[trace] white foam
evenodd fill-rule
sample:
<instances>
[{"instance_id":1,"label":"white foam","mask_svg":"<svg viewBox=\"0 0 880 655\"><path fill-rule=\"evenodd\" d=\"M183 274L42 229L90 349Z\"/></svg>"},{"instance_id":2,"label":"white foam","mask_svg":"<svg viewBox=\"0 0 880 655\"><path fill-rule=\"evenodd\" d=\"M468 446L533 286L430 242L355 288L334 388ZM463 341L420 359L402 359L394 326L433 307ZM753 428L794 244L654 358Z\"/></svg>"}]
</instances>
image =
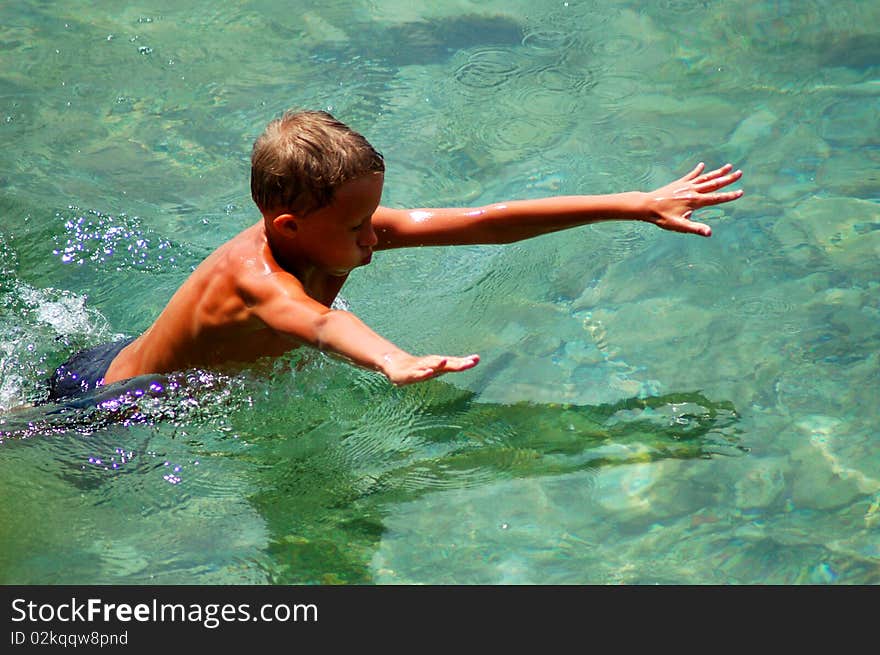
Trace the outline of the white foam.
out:
<instances>
[{"instance_id":1,"label":"white foam","mask_svg":"<svg viewBox=\"0 0 880 655\"><path fill-rule=\"evenodd\" d=\"M32 310L34 318L53 329L59 336L96 335L106 334L108 325L106 319L96 310L87 307L85 297L66 291L61 291L50 288L46 289L36 289L19 283L18 295Z\"/></svg>"},{"instance_id":2,"label":"white foam","mask_svg":"<svg viewBox=\"0 0 880 655\"><path fill-rule=\"evenodd\" d=\"M94 342L113 338L107 321L101 313L87 306L87 297L51 288L41 289L16 281L10 285L10 294L14 302L8 303L0 333L0 413L27 402L28 397L44 382L40 373L43 369L46 352L50 350L56 339Z\"/></svg>"}]
</instances>

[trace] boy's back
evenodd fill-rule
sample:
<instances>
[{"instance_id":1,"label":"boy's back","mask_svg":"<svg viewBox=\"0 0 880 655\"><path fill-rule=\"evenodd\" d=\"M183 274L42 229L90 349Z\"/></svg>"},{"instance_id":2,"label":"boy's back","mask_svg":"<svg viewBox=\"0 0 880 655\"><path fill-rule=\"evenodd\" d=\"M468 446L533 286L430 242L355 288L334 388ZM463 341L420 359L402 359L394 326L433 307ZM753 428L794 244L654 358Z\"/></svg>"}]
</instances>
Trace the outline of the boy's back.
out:
<instances>
[{"instance_id":1,"label":"boy's back","mask_svg":"<svg viewBox=\"0 0 880 655\"><path fill-rule=\"evenodd\" d=\"M281 355L297 345L291 337L270 329L257 315L259 300L270 295L271 276L279 274L295 280L278 265L269 249L261 222L244 231L220 247L201 263L173 296L156 321L137 339L129 345L114 359L105 376L105 384L147 373L163 373L193 367L208 367L237 362L250 362L264 355Z\"/></svg>"}]
</instances>

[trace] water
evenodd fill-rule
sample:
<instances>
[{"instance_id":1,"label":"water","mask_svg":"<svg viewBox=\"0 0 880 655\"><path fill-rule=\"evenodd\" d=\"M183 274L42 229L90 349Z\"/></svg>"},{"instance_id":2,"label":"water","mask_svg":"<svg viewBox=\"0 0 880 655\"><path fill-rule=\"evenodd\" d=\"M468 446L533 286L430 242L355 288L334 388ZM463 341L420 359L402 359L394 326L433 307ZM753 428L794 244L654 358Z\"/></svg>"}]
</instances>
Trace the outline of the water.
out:
<instances>
[{"instance_id":1,"label":"water","mask_svg":"<svg viewBox=\"0 0 880 655\"><path fill-rule=\"evenodd\" d=\"M449 2L430 8L395 2L163 2L134 9L111 2L32 2L0 5L0 409L0 583L761 583L880 583L880 443L877 438L880 256L880 39L880 7L867 1ZM366 135L388 159L384 204L399 206L475 205L512 198L649 189L681 175L697 161L743 167L743 199L697 215L715 229L710 240L661 232L644 224L604 223L512 245L387 252L353 275L343 296L368 324L412 352L481 353L483 362L472 371L403 389L319 355L291 356L236 375L194 370L176 375L165 395L135 394L87 407L19 409L46 396L45 377L75 350L144 330L198 261L257 217L248 192L250 146L267 121L290 106L328 109Z\"/></svg>"}]
</instances>

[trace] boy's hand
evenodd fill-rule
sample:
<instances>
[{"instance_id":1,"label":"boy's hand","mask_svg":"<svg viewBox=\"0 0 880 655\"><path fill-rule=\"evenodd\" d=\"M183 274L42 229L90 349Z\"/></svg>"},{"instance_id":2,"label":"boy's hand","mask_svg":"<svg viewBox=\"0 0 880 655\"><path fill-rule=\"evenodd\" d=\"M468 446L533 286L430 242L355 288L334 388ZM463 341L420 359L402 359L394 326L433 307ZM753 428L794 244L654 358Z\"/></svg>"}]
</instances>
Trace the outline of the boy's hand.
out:
<instances>
[{"instance_id":1,"label":"boy's hand","mask_svg":"<svg viewBox=\"0 0 880 655\"><path fill-rule=\"evenodd\" d=\"M433 355L418 357L402 352L393 354L388 354L383 357L382 373L396 386L401 386L426 380L446 373L463 371L474 367L479 361L479 356L475 354L464 357L450 357Z\"/></svg>"},{"instance_id":2,"label":"boy's hand","mask_svg":"<svg viewBox=\"0 0 880 655\"><path fill-rule=\"evenodd\" d=\"M678 232L696 234L707 237L711 236L711 228L707 225L691 221L690 217L694 210L708 206L733 201L743 195L743 190L715 193L720 189L742 178L742 170L732 172L733 166L729 164L703 175L704 164L700 163L687 175L649 194L649 208L651 216L648 220L661 228Z\"/></svg>"}]
</instances>

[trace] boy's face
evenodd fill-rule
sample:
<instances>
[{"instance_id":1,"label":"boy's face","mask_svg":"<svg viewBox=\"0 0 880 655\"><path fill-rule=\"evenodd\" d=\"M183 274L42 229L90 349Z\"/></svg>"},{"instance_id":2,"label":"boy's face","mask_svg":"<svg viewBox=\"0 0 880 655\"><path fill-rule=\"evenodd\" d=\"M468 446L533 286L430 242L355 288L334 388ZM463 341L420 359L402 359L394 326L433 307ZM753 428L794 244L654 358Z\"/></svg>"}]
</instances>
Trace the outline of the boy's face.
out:
<instances>
[{"instance_id":1,"label":"boy's face","mask_svg":"<svg viewBox=\"0 0 880 655\"><path fill-rule=\"evenodd\" d=\"M298 255L323 272L336 276L346 275L356 267L370 263L373 249L378 240L371 221L373 214L379 205L385 176L381 173L370 173L342 185L336 192L331 204L297 220L296 246Z\"/></svg>"}]
</instances>

